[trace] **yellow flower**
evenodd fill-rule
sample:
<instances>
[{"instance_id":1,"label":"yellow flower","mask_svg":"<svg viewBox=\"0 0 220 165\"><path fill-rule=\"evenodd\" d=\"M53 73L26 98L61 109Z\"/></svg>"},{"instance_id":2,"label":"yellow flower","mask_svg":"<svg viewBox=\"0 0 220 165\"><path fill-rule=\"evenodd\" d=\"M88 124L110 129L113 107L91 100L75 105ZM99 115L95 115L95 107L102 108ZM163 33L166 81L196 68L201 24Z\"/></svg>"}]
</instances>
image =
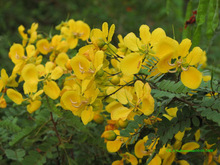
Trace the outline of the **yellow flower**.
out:
<instances>
[{"instance_id":1,"label":"yellow flower","mask_svg":"<svg viewBox=\"0 0 220 165\"><path fill-rule=\"evenodd\" d=\"M103 48L104 45L110 43L112 39L115 29L115 25L113 23L111 26L109 30L108 29L108 25L105 21L102 26L102 30L98 29L93 29L91 32L90 37L91 41L94 46L99 48ZM109 39L106 39L107 38Z\"/></svg>"},{"instance_id":2,"label":"yellow flower","mask_svg":"<svg viewBox=\"0 0 220 165\"><path fill-rule=\"evenodd\" d=\"M92 74L96 72L90 67L91 65L91 64L85 57L81 56L76 56L72 58L70 62L70 63L75 75L78 77L76 78L83 79L87 78L87 77L92 75Z\"/></svg>"},{"instance_id":3,"label":"yellow flower","mask_svg":"<svg viewBox=\"0 0 220 165\"><path fill-rule=\"evenodd\" d=\"M24 49L22 45L18 44L13 44L10 49L9 54L9 56L14 64L18 64L24 61L22 60L26 58L24 54Z\"/></svg>"},{"instance_id":4,"label":"yellow flower","mask_svg":"<svg viewBox=\"0 0 220 165\"><path fill-rule=\"evenodd\" d=\"M36 44L37 50L40 50L38 51L44 55L47 55L52 49L52 48L48 40L46 39L42 39L38 41L37 42Z\"/></svg>"},{"instance_id":5,"label":"yellow flower","mask_svg":"<svg viewBox=\"0 0 220 165\"><path fill-rule=\"evenodd\" d=\"M39 109L41 105L41 99L40 101L41 97L40 96L43 92L43 90L40 90L34 94L30 94L28 99L27 99L29 103L27 106L27 111L30 113L32 113Z\"/></svg>"},{"instance_id":6,"label":"yellow flower","mask_svg":"<svg viewBox=\"0 0 220 165\"><path fill-rule=\"evenodd\" d=\"M158 69L161 73L168 73L166 72L174 73L178 71L178 69L182 70L181 75L181 80L184 85L189 88L194 89L198 88L200 86L202 79L202 75L200 71L199 71L194 67L192 66L197 66L201 60L201 56L205 53L198 47L194 47L192 51L190 52L189 53L189 49L191 46L191 42L189 39L185 39L179 44L174 40L168 37L164 37L158 44L157 47L157 51L156 55L159 59L159 61L157 65Z\"/></svg>"},{"instance_id":7,"label":"yellow flower","mask_svg":"<svg viewBox=\"0 0 220 165\"><path fill-rule=\"evenodd\" d=\"M153 151L154 150L155 150L157 144L159 139L154 139L150 145L145 146L145 144L148 140L148 136L143 137L145 138L139 140L135 145L134 152L135 150L135 154L138 158L142 158L147 155L151 155Z\"/></svg>"},{"instance_id":8,"label":"yellow flower","mask_svg":"<svg viewBox=\"0 0 220 165\"><path fill-rule=\"evenodd\" d=\"M71 49L75 48L78 42L78 39L85 40L87 40L89 38L90 32L90 27L85 23L81 21L75 21L72 19L70 19L67 23L67 24L61 27L61 34L66 38L68 45L69 43L69 48Z\"/></svg>"}]
</instances>

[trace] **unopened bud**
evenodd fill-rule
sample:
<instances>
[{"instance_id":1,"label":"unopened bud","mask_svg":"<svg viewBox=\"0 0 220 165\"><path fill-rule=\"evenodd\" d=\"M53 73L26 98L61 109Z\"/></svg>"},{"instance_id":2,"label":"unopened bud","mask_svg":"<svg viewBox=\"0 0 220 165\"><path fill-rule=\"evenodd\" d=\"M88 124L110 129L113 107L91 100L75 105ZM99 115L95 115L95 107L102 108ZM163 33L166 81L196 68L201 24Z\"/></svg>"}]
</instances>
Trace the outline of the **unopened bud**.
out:
<instances>
[{"instance_id":1,"label":"unopened bud","mask_svg":"<svg viewBox=\"0 0 220 165\"><path fill-rule=\"evenodd\" d=\"M122 119L119 119L118 122L119 127L124 128L126 128L128 124L128 120L123 121Z\"/></svg>"},{"instance_id":2,"label":"unopened bud","mask_svg":"<svg viewBox=\"0 0 220 165\"><path fill-rule=\"evenodd\" d=\"M107 139L105 140L114 141L115 140L117 136L113 130L110 130L108 131L103 132L102 136L101 134L101 137Z\"/></svg>"},{"instance_id":3,"label":"unopened bud","mask_svg":"<svg viewBox=\"0 0 220 165\"><path fill-rule=\"evenodd\" d=\"M118 75L114 75L116 76L113 76L111 80L110 80L113 85L117 85L120 81L120 79Z\"/></svg>"},{"instance_id":4,"label":"unopened bud","mask_svg":"<svg viewBox=\"0 0 220 165\"><path fill-rule=\"evenodd\" d=\"M93 118L94 121L98 124L102 124L104 121L104 117L103 116L99 114L95 114Z\"/></svg>"}]
</instances>

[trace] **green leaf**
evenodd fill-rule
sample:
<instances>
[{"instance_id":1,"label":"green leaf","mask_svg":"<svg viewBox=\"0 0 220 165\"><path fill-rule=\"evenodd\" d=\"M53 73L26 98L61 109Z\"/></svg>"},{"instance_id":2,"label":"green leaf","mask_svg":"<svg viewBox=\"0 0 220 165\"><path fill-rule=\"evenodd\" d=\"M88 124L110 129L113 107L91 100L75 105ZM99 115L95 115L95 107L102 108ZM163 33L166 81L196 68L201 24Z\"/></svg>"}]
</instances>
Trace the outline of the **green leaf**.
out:
<instances>
[{"instance_id":1,"label":"green leaf","mask_svg":"<svg viewBox=\"0 0 220 165\"><path fill-rule=\"evenodd\" d=\"M16 133L20 131L22 129L20 127L9 119L5 119L5 120L0 121L0 128L3 128L11 132Z\"/></svg>"},{"instance_id":2,"label":"green leaf","mask_svg":"<svg viewBox=\"0 0 220 165\"><path fill-rule=\"evenodd\" d=\"M199 119L195 116L192 118L192 122L194 126L198 127L200 124L200 123Z\"/></svg>"},{"instance_id":3,"label":"green leaf","mask_svg":"<svg viewBox=\"0 0 220 165\"><path fill-rule=\"evenodd\" d=\"M200 0L199 3L199 5L197 11L196 21L198 26L200 26L205 23L207 12L209 4L209 1L211 0Z\"/></svg>"},{"instance_id":4,"label":"green leaf","mask_svg":"<svg viewBox=\"0 0 220 165\"><path fill-rule=\"evenodd\" d=\"M212 38L215 31L218 26L219 21L218 16L219 15L218 12L219 12L218 7L218 0L210 0L209 5L208 11L207 22L207 27L206 34L208 39L210 40Z\"/></svg>"},{"instance_id":5,"label":"green leaf","mask_svg":"<svg viewBox=\"0 0 220 165\"><path fill-rule=\"evenodd\" d=\"M190 127L191 123L190 118L187 118L185 122L185 127L188 128Z\"/></svg>"},{"instance_id":6,"label":"green leaf","mask_svg":"<svg viewBox=\"0 0 220 165\"><path fill-rule=\"evenodd\" d=\"M25 150L21 149L18 149L14 151L10 149L6 149L5 152L5 153L7 157L7 158L18 161L22 161L24 156L25 156Z\"/></svg>"},{"instance_id":7,"label":"green leaf","mask_svg":"<svg viewBox=\"0 0 220 165\"><path fill-rule=\"evenodd\" d=\"M125 130L121 130L120 133L121 136L128 137L130 136L130 134L128 130L124 129Z\"/></svg>"},{"instance_id":8,"label":"green leaf","mask_svg":"<svg viewBox=\"0 0 220 165\"><path fill-rule=\"evenodd\" d=\"M30 151L28 155L24 157L24 160L22 161L22 165L31 165L29 164L34 165L42 165L46 163L46 155L42 156L41 154L36 151Z\"/></svg>"},{"instance_id":9,"label":"green leaf","mask_svg":"<svg viewBox=\"0 0 220 165\"><path fill-rule=\"evenodd\" d=\"M187 5L186 13L184 22L185 22L191 17L192 13L192 0L190 0ZM188 28L183 28L182 39L189 38L191 38L191 27L186 27Z\"/></svg>"},{"instance_id":10,"label":"green leaf","mask_svg":"<svg viewBox=\"0 0 220 165\"><path fill-rule=\"evenodd\" d=\"M13 137L12 141L9 142L9 145L12 146L14 145L27 136L33 132L37 127L38 126L34 126L30 127L27 127L25 128L20 132Z\"/></svg>"}]
</instances>

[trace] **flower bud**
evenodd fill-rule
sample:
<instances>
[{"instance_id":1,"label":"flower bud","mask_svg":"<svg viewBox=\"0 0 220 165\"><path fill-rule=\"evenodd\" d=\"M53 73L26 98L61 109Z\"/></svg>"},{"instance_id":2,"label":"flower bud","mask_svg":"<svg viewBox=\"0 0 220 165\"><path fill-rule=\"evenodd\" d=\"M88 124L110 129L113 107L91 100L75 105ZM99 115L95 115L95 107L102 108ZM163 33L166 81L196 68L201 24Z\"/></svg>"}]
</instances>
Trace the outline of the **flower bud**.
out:
<instances>
[{"instance_id":1,"label":"flower bud","mask_svg":"<svg viewBox=\"0 0 220 165\"><path fill-rule=\"evenodd\" d=\"M113 85L117 85L120 81L120 79L118 75L114 75L116 76L113 76L111 80L110 80Z\"/></svg>"},{"instance_id":2,"label":"flower bud","mask_svg":"<svg viewBox=\"0 0 220 165\"><path fill-rule=\"evenodd\" d=\"M94 121L98 124L102 124L104 121L104 117L103 116L99 114L95 114L93 118Z\"/></svg>"},{"instance_id":3,"label":"flower bud","mask_svg":"<svg viewBox=\"0 0 220 165\"><path fill-rule=\"evenodd\" d=\"M124 120L120 119L118 121L118 126L122 128L126 128L128 124L128 120L122 121Z\"/></svg>"},{"instance_id":4,"label":"flower bud","mask_svg":"<svg viewBox=\"0 0 220 165\"><path fill-rule=\"evenodd\" d=\"M114 141L115 140L117 135L115 133L113 130L111 130L103 132L103 135L102 133L101 137L107 139L105 140Z\"/></svg>"}]
</instances>

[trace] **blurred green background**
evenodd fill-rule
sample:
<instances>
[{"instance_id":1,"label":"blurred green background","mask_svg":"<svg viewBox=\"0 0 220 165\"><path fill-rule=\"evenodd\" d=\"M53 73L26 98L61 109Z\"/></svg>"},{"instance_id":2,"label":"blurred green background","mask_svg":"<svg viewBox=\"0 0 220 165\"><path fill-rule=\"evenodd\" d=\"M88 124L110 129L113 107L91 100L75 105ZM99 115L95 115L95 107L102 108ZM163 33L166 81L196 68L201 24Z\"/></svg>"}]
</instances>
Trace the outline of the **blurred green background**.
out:
<instances>
[{"instance_id":1,"label":"blurred green background","mask_svg":"<svg viewBox=\"0 0 220 165\"><path fill-rule=\"evenodd\" d=\"M31 24L35 22L39 23L39 32L49 33L57 25L62 21L72 18L76 20L82 20L89 24L91 28L95 27L100 28L103 22L106 21L110 24L114 23L116 26L116 33L114 36L113 44L117 42L117 34L121 34L124 36L131 31L138 35L139 26L146 23L152 30L158 27L163 28L169 37L175 37L179 42L182 37L182 32L184 28L185 16L187 4L189 0L144 0L140 1L134 0L113 0L109 1L101 0L19 0L1 0L0 4L0 62L1 60L0 68L6 68L9 72L14 67L8 58L8 52L11 45L15 42L20 43L21 39L18 33L17 29L19 25L24 25L26 29L30 28ZM219 31L212 43L212 49L209 49L208 55L209 64L219 67L220 56L219 53ZM192 0L193 10L197 9L199 0Z\"/></svg>"}]
</instances>

